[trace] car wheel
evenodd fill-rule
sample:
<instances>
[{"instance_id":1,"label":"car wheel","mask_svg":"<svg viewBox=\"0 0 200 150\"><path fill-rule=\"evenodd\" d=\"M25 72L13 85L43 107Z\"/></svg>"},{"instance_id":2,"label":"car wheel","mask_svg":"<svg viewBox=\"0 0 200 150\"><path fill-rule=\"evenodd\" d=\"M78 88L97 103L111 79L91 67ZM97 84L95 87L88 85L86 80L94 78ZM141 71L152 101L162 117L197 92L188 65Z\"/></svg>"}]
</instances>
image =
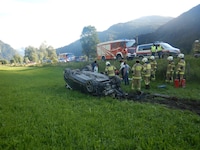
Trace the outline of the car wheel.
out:
<instances>
[{"instance_id":1,"label":"car wheel","mask_svg":"<svg viewBox=\"0 0 200 150\"><path fill-rule=\"evenodd\" d=\"M87 91L91 93L92 91L93 93L93 89L94 89L92 81L87 81L86 83L86 87Z\"/></svg>"},{"instance_id":2,"label":"car wheel","mask_svg":"<svg viewBox=\"0 0 200 150\"><path fill-rule=\"evenodd\" d=\"M122 59L121 55L118 54L116 58L118 61L122 60Z\"/></svg>"},{"instance_id":3,"label":"car wheel","mask_svg":"<svg viewBox=\"0 0 200 150\"><path fill-rule=\"evenodd\" d=\"M104 55L103 57L102 55L102 61L105 61L106 60Z\"/></svg>"}]
</instances>

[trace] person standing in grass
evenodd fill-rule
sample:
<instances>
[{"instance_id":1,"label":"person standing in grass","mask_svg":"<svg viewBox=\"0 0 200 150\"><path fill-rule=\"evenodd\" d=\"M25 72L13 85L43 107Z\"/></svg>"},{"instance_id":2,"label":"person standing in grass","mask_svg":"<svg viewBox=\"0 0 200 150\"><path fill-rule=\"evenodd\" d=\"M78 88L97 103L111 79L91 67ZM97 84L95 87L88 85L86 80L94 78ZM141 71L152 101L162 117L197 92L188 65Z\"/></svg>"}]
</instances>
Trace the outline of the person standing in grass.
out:
<instances>
[{"instance_id":1,"label":"person standing in grass","mask_svg":"<svg viewBox=\"0 0 200 150\"><path fill-rule=\"evenodd\" d=\"M105 72L107 76L108 75L110 77L114 77L115 75L116 67L112 65L111 65L109 61L107 61L106 64Z\"/></svg>"},{"instance_id":2,"label":"person standing in grass","mask_svg":"<svg viewBox=\"0 0 200 150\"><path fill-rule=\"evenodd\" d=\"M168 84L169 82L172 83L173 81L174 72L175 68L175 64L173 60L173 56L170 56L167 58L168 62L166 76L166 80L165 80Z\"/></svg>"},{"instance_id":3,"label":"person standing in grass","mask_svg":"<svg viewBox=\"0 0 200 150\"><path fill-rule=\"evenodd\" d=\"M142 73L144 78L145 86L146 89L150 89L150 84L151 70L151 65L148 60L148 58L143 58L142 61L144 64L143 65L143 69Z\"/></svg>"},{"instance_id":4,"label":"person standing in grass","mask_svg":"<svg viewBox=\"0 0 200 150\"><path fill-rule=\"evenodd\" d=\"M124 79L124 61L122 60L120 60L120 69L119 70L121 74L122 78L123 81Z\"/></svg>"},{"instance_id":5,"label":"person standing in grass","mask_svg":"<svg viewBox=\"0 0 200 150\"><path fill-rule=\"evenodd\" d=\"M155 60L155 56L150 56L149 60L150 58L151 70L151 80L154 81L155 81L156 77L157 63L156 58Z\"/></svg>"},{"instance_id":6,"label":"person standing in grass","mask_svg":"<svg viewBox=\"0 0 200 150\"><path fill-rule=\"evenodd\" d=\"M159 43L159 45L157 45L157 51L159 59L161 59L162 55L162 47Z\"/></svg>"},{"instance_id":7,"label":"person standing in grass","mask_svg":"<svg viewBox=\"0 0 200 150\"><path fill-rule=\"evenodd\" d=\"M151 47L151 55L154 56L155 56L156 52L156 47L154 43Z\"/></svg>"},{"instance_id":8,"label":"person standing in grass","mask_svg":"<svg viewBox=\"0 0 200 150\"><path fill-rule=\"evenodd\" d=\"M179 60L177 65L176 72L176 76L179 80L179 85L182 86L185 72L185 69L186 63L184 59L184 53L183 55L182 53L178 55Z\"/></svg>"},{"instance_id":9,"label":"person standing in grass","mask_svg":"<svg viewBox=\"0 0 200 150\"><path fill-rule=\"evenodd\" d=\"M115 74L116 70L116 68L113 64L112 66L109 61L106 62L105 73L109 78L111 82L115 83L117 88L119 89L120 88L121 80L119 76Z\"/></svg>"},{"instance_id":10,"label":"person standing in grass","mask_svg":"<svg viewBox=\"0 0 200 150\"><path fill-rule=\"evenodd\" d=\"M93 73L94 72L98 72L98 64L96 60L91 64L92 68Z\"/></svg>"},{"instance_id":11,"label":"person standing in grass","mask_svg":"<svg viewBox=\"0 0 200 150\"><path fill-rule=\"evenodd\" d=\"M123 73L124 81L125 85L129 85L129 72L130 66L125 62L124 61L124 66Z\"/></svg>"},{"instance_id":12,"label":"person standing in grass","mask_svg":"<svg viewBox=\"0 0 200 150\"><path fill-rule=\"evenodd\" d=\"M142 74L141 76L142 68L143 68L142 65L139 60L136 60L136 63L132 66L131 70L132 70L133 77L132 78L132 84L131 89L134 90L135 90L135 87L138 92L141 92L141 84Z\"/></svg>"}]
</instances>

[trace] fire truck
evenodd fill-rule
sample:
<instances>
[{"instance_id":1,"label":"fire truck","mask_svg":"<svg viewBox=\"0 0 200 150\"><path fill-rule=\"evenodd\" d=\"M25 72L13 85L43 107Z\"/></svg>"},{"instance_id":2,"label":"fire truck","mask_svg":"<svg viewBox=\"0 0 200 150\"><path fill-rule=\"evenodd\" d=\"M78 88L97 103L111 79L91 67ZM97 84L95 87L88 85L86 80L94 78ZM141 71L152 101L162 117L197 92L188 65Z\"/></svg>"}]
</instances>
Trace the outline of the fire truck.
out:
<instances>
[{"instance_id":1,"label":"fire truck","mask_svg":"<svg viewBox=\"0 0 200 150\"><path fill-rule=\"evenodd\" d=\"M133 55L128 52L128 48L132 47L135 43L136 42L135 39L127 40L129 39L124 39L120 40L116 40L104 42L97 44L97 59L100 60L108 60L115 59L119 60L124 59L130 59L128 58L134 57Z\"/></svg>"}]
</instances>

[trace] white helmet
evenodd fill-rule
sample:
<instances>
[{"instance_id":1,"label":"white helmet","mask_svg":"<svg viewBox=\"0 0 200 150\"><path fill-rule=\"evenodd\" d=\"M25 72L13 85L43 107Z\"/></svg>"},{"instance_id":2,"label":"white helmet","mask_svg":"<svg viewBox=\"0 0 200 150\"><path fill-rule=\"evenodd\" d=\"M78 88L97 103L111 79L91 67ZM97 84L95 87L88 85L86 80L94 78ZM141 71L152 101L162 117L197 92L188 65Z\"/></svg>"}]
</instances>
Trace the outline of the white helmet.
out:
<instances>
[{"instance_id":1,"label":"white helmet","mask_svg":"<svg viewBox=\"0 0 200 150\"><path fill-rule=\"evenodd\" d=\"M173 56L168 56L167 60L170 61L174 60L173 59Z\"/></svg>"},{"instance_id":2,"label":"white helmet","mask_svg":"<svg viewBox=\"0 0 200 150\"><path fill-rule=\"evenodd\" d=\"M178 56L178 58L184 58L184 54L180 53Z\"/></svg>"},{"instance_id":3,"label":"white helmet","mask_svg":"<svg viewBox=\"0 0 200 150\"><path fill-rule=\"evenodd\" d=\"M106 66L110 65L110 62L108 60L106 63Z\"/></svg>"},{"instance_id":4,"label":"white helmet","mask_svg":"<svg viewBox=\"0 0 200 150\"><path fill-rule=\"evenodd\" d=\"M150 58L148 59L154 60L155 58L155 56L150 56Z\"/></svg>"},{"instance_id":5,"label":"white helmet","mask_svg":"<svg viewBox=\"0 0 200 150\"><path fill-rule=\"evenodd\" d=\"M142 59L142 62L145 63L149 60L145 57L145 58Z\"/></svg>"}]
</instances>

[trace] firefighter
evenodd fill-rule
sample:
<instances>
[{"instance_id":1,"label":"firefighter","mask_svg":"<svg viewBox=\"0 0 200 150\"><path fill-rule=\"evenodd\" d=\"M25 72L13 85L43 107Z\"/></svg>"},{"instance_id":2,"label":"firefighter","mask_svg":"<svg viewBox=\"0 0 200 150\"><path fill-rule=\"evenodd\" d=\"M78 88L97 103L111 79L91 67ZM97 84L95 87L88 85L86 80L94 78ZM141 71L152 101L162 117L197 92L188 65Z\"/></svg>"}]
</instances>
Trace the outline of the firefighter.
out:
<instances>
[{"instance_id":1,"label":"firefighter","mask_svg":"<svg viewBox=\"0 0 200 150\"><path fill-rule=\"evenodd\" d=\"M186 84L184 82L185 80L184 79L185 69L186 63L184 59L184 54L180 53L178 56L179 60L176 68L176 78L180 79L179 80L179 85L181 86L185 86L182 84Z\"/></svg>"},{"instance_id":2,"label":"firefighter","mask_svg":"<svg viewBox=\"0 0 200 150\"><path fill-rule=\"evenodd\" d=\"M120 89L121 81L120 77L119 76L115 74L116 70L116 67L112 65L111 65L109 61L107 61L106 64L105 72L107 76L108 75L109 78L112 83L115 83L116 87L117 89L118 87L118 91Z\"/></svg>"},{"instance_id":3,"label":"firefighter","mask_svg":"<svg viewBox=\"0 0 200 150\"><path fill-rule=\"evenodd\" d=\"M162 48L160 44L158 44L157 47L157 51L159 59L162 57Z\"/></svg>"},{"instance_id":4,"label":"firefighter","mask_svg":"<svg viewBox=\"0 0 200 150\"><path fill-rule=\"evenodd\" d=\"M150 82L151 70L151 66L148 60L149 59L145 57L145 58L142 59L142 61L144 64L143 65L143 69L142 74L144 78L145 85L145 89L150 89Z\"/></svg>"},{"instance_id":5,"label":"firefighter","mask_svg":"<svg viewBox=\"0 0 200 150\"><path fill-rule=\"evenodd\" d=\"M156 52L156 47L154 43L151 47L151 55L154 56L155 56Z\"/></svg>"},{"instance_id":6,"label":"firefighter","mask_svg":"<svg viewBox=\"0 0 200 150\"><path fill-rule=\"evenodd\" d=\"M167 58L168 62L166 74L166 80L165 80L168 84L169 82L172 83L173 81L174 72L175 68L175 64L173 60L173 56L170 56Z\"/></svg>"},{"instance_id":7,"label":"firefighter","mask_svg":"<svg viewBox=\"0 0 200 150\"><path fill-rule=\"evenodd\" d=\"M157 63L157 62L155 58L155 56L150 56L149 60L150 58L151 70L151 80L155 81L156 77Z\"/></svg>"},{"instance_id":8,"label":"firefighter","mask_svg":"<svg viewBox=\"0 0 200 150\"><path fill-rule=\"evenodd\" d=\"M106 64L105 72L107 76L108 75L110 77L114 77L115 75L116 67L112 65L111 65L109 61L107 61Z\"/></svg>"},{"instance_id":9,"label":"firefighter","mask_svg":"<svg viewBox=\"0 0 200 150\"><path fill-rule=\"evenodd\" d=\"M138 92L142 91L141 90L141 82L142 76L141 75L142 69L142 65L141 65L139 60L136 60L136 63L132 66L131 70L133 74L132 86L131 89L134 90L135 90L135 86L136 87Z\"/></svg>"}]
</instances>

